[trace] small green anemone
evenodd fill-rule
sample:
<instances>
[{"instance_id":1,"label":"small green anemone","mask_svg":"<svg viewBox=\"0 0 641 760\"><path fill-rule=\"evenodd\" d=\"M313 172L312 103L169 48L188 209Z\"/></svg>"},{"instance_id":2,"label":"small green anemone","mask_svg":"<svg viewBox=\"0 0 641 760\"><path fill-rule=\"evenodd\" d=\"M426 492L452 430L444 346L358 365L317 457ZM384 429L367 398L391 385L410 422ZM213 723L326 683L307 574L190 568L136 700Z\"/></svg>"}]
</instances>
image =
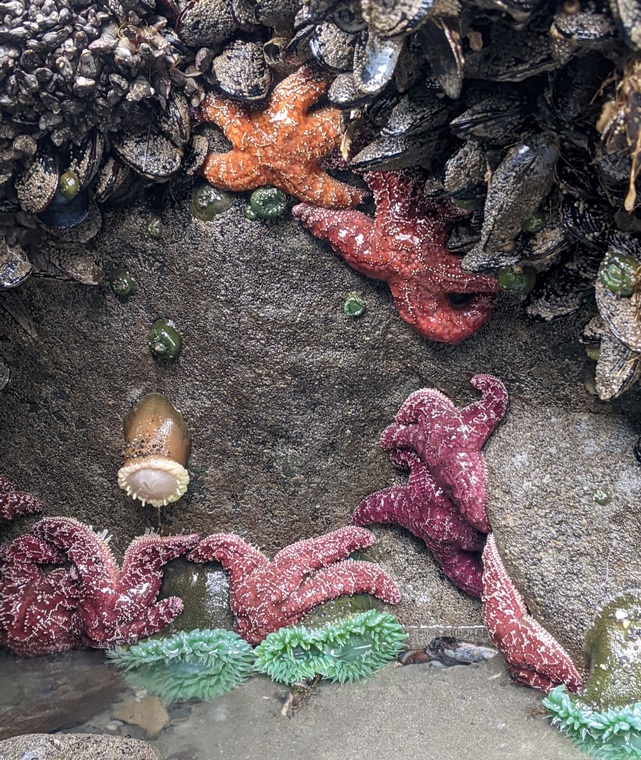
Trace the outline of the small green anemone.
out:
<instances>
[{"instance_id":1,"label":"small green anemone","mask_svg":"<svg viewBox=\"0 0 641 760\"><path fill-rule=\"evenodd\" d=\"M372 609L334 623L328 623L317 629L308 629L303 625L284 628L270 634L256 649L256 668L276 681L289 684L318 675L342 683L365 678L394 659L402 650L407 637L395 616Z\"/></svg>"},{"instance_id":2,"label":"small green anemone","mask_svg":"<svg viewBox=\"0 0 641 760\"><path fill-rule=\"evenodd\" d=\"M542 702L551 714L551 722L558 727L572 742L576 747L590 757L611 760L622 760L641 757L641 703L615 708L604 709L600 711L595 709L575 695L569 693L563 684L552 690Z\"/></svg>"},{"instance_id":3,"label":"small green anemone","mask_svg":"<svg viewBox=\"0 0 641 760\"><path fill-rule=\"evenodd\" d=\"M250 676L254 670L254 652L251 646L234 632L222 629L197 629L190 631L182 631L168 637L147 639L127 648L117 647L106 655L124 672L123 677L128 686L134 689L144 689L168 703L192 699L208 700L230 691Z\"/></svg>"}]
</instances>

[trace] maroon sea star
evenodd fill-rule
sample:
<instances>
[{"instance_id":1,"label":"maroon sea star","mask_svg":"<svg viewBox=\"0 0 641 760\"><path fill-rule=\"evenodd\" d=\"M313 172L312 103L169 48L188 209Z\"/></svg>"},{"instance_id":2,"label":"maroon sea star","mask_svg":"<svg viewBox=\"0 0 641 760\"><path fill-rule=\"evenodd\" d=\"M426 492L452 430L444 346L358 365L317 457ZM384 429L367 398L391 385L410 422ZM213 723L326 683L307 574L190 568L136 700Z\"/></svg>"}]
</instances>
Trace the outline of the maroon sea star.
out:
<instances>
[{"instance_id":1,"label":"maroon sea star","mask_svg":"<svg viewBox=\"0 0 641 760\"><path fill-rule=\"evenodd\" d=\"M57 568L46 573L40 565L57 565L65 563L66 557L48 542L29 534L17 538L6 548L0 581L0 644L23 656L31 656L61 652L74 648L77 642L72 630L72 618L78 602L79 585L73 571L68 568Z\"/></svg>"},{"instance_id":2,"label":"maroon sea star","mask_svg":"<svg viewBox=\"0 0 641 760\"><path fill-rule=\"evenodd\" d=\"M483 612L484 622L493 643L505 658L514 680L546 692L561 684L565 684L570 691L575 692L582 688L583 680L569 655L559 642L528 613L524 600L509 577L499 554L494 536L489 534L483 556Z\"/></svg>"},{"instance_id":3,"label":"maroon sea star","mask_svg":"<svg viewBox=\"0 0 641 760\"><path fill-rule=\"evenodd\" d=\"M427 339L454 344L466 339L488 321L492 313L493 295L499 288L494 277L472 274L463 270L459 259L446 249L448 228L453 221L463 214L448 201L428 199L423 191L424 179L418 170L365 173L364 178L373 191L377 209L375 221L358 211L322 209L303 202L291 210L315 236L330 243L351 267L368 276L388 283L400 316ZM464 303L455 304L449 295L472 294Z\"/></svg>"},{"instance_id":4,"label":"maroon sea star","mask_svg":"<svg viewBox=\"0 0 641 760\"><path fill-rule=\"evenodd\" d=\"M480 597L482 592L480 554L484 545L484 535L473 528L463 519L457 509L436 482L425 464L416 453L408 450L398 450L391 448L389 457L398 468L411 470L407 485L390 487L374 493L363 500L352 515L352 524L363 525L374 522L399 524L424 541L445 573L459 588L473 596Z\"/></svg>"},{"instance_id":5,"label":"maroon sea star","mask_svg":"<svg viewBox=\"0 0 641 760\"><path fill-rule=\"evenodd\" d=\"M6 478L0 475L0 522L9 521L20 515L31 513L40 512L42 508L41 502L37 497L30 493L16 491L15 486Z\"/></svg>"},{"instance_id":6,"label":"maroon sea star","mask_svg":"<svg viewBox=\"0 0 641 760\"><path fill-rule=\"evenodd\" d=\"M300 621L309 610L320 603L345 595L365 593L374 595L389 603L399 603L400 594L394 582L386 572L373 563L346 559L351 552L371 546L377 540L371 532L359 527L345 527L322 536L297 542L280 551L272 560L234 534L215 534L206 538L189 554L188 559L198 562L218 561L229 574L231 609L236 619L235 631L251 644L257 645L271 632Z\"/></svg>"},{"instance_id":7,"label":"maroon sea star","mask_svg":"<svg viewBox=\"0 0 641 760\"><path fill-rule=\"evenodd\" d=\"M120 570L105 540L89 527L71 518L58 517L43 519L34 526L33 534L50 543L64 554L72 564L78 577L80 597L73 619L73 632L85 646L97 648L111 648L119 644L131 643L154 634L174 619L183 609L183 602L175 596L155 602L162 582L162 568L169 561L191 550L198 542L198 535L188 535L164 537L154 534L138 537L127 548Z\"/></svg>"},{"instance_id":8,"label":"maroon sea star","mask_svg":"<svg viewBox=\"0 0 641 760\"><path fill-rule=\"evenodd\" d=\"M396 415L395 420L384 432L380 444L387 450L408 449L416 452L429 469L437 483L454 503L468 523L483 533L489 532L490 528L487 517L487 474L481 449L505 414L508 398L506 388L499 379L491 375L480 374L472 377L471 385L482 392L482 398L460 410L444 394L434 389L422 389L411 394Z\"/></svg>"},{"instance_id":9,"label":"maroon sea star","mask_svg":"<svg viewBox=\"0 0 641 760\"><path fill-rule=\"evenodd\" d=\"M338 181L325 172L318 163L321 159L340 145L341 117L337 108L325 107L313 111L309 110L329 87L329 81L305 65L276 85L264 109L253 111L216 92L208 93L199 110L200 119L216 123L233 146L232 150L224 154L211 153L207 157L201 172L214 187L240 191L272 184L302 200L306 200L327 207L340 208L358 205L367 196L364 191Z\"/></svg>"}]
</instances>

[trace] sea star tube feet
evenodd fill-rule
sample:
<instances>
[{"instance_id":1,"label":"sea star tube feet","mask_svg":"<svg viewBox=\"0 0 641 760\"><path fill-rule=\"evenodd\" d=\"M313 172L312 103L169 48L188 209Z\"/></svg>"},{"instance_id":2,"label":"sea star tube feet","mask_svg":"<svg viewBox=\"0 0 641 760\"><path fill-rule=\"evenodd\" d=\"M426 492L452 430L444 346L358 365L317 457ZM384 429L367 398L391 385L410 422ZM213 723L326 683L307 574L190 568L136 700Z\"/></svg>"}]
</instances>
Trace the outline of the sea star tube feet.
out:
<instances>
[{"instance_id":1,"label":"sea star tube feet","mask_svg":"<svg viewBox=\"0 0 641 760\"><path fill-rule=\"evenodd\" d=\"M80 598L73 620L74 632L86 646L97 648L111 648L119 644L131 643L154 634L174 619L183 609L182 601L176 597L156 601L162 581L162 569L166 563L192 549L199 541L198 535L188 535L164 537L154 534L139 536L127 547L121 569L117 564L105 540L89 527L71 518L56 517L43 519L34 526L32 533L52 544L66 556L77 572L80 586Z\"/></svg>"},{"instance_id":2,"label":"sea star tube feet","mask_svg":"<svg viewBox=\"0 0 641 760\"><path fill-rule=\"evenodd\" d=\"M371 546L376 540L372 533L360 527L346 527L316 538L300 541L285 548L271 560L235 534L215 534L206 538L188 555L188 559L199 562L219 561L229 573L230 589L230 605L236 620L235 629L248 643L258 644L270 633L282 627L299 622L310 609L323 602L344 595L369 593L393 605L401 600L397 586L388 574L374 563L346 559L353 551Z\"/></svg>"},{"instance_id":3,"label":"sea star tube feet","mask_svg":"<svg viewBox=\"0 0 641 760\"><path fill-rule=\"evenodd\" d=\"M463 214L448 201L428 199L423 190L424 180L421 172L414 170L365 173L364 178L373 191L376 207L375 220L358 211L325 209L305 203L295 206L292 211L315 237L328 242L350 266L365 275L388 283L400 316L420 334L431 340L455 344L469 337L487 322L492 313L494 295L499 289L497 281L491 276L472 274L462 269L459 258L447 250L446 241L450 224ZM463 303L455 304L450 296L470 295Z\"/></svg>"},{"instance_id":4,"label":"sea star tube feet","mask_svg":"<svg viewBox=\"0 0 641 760\"><path fill-rule=\"evenodd\" d=\"M524 601L508 574L498 551L494 534L489 534L483 556L483 619L492 642L502 654L515 681L537 688L547 693L560 684L565 684L570 691L575 692L582 688L583 680L567 651L561 645L548 631L529 615Z\"/></svg>"},{"instance_id":5,"label":"sea star tube feet","mask_svg":"<svg viewBox=\"0 0 641 760\"><path fill-rule=\"evenodd\" d=\"M216 92L209 93L198 110L199 121L209 121L218 125L233 146L231 151L221 154L209 153L201 170L204 177L215 187L235 191L244 191L271 184L298 198L329 208L341 208L359 205L367 195L364 191L336 180L321 168L319 160L340 146L340 111L331 107L324 107L312 112L308 111L328 88L330 82L310 67L304 65L275 87L263 110L253 111Z\"/></svg>"}]
</instances>

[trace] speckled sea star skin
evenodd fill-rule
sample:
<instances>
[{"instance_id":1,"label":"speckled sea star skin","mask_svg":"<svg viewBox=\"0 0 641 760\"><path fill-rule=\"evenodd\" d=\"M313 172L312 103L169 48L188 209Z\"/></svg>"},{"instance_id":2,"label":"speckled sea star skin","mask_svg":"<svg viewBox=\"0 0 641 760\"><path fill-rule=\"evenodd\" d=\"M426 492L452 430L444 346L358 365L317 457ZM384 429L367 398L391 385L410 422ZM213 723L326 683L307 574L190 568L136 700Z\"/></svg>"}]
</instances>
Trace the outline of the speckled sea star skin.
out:
<instances>
[{"instance_id":1,"label":"speckled sea star skin","mask_svg":"<svg viewBox=\"0 0 641 760\"><path fill-rule=\"evenodd\" d=\"M291 210L316 237L328 241L350 266L365 275L388 283L400 316L423 336L431 340L455 344L467 338L487 322L492 313L493 295L499 288L494 277L472 274L463 270L459 259L446 248L448 228L462 213L445 200L434 201L427 198L423 191L424 179L418 170L365 173L364 178L373 191L376 204L376 220L356 211L330 211L302 203ZM453 305L447 294L473 294L465 304Z\"/></svg>"},{"instance_id":2,"label":"speckled sea star skin","mask_svg":"<svg viewBox=\"0 0 641 760\"><path fill-rule=\"evenodd\" d=\"M0 475L0 522L9 521L20 515L39 512L41 511L42 507L40 500L32 494L25 492L20 492L16 491L15 486L6 478Z\"/></svg>"},{"instance_id":3,"label":"speckled sea star skin","mask_svg":"<svg viewBox=\"0 0 641 760\"><path fill-rule=\"evenodd\" d=\"M528 614L525 602L508 575L497 548L494 534L489 534L483 556L483 612L484 622L493 643L503 655L509 667L514 680L546 692L561 684L565 684L570 691L575 692L582 688L583 680L567 652L549 632Z\"/></svg>"},{"instance_id":4,"label":"speckled sea star skin","mask_svg":"<svg viewBox=\"0 0 641 760\"><path fill-rule=\"evenodd\" d=\"M468 523L485 534L490 530L487 514L487 479L485 463L481 449L502 420L507 408L508 396L505 386L497 377L480 373L472 378L471 385L482 392L482 398L460 410L442 393L434 389L422 389L410 395L397 414L394 422L384 431L380 444L386 449L407 449L415 451L427 466L438 484L452 500Z\"/></svg>"},{"instance_id":5,"label":"speckled sea star skin","mask_svg":"<svg viewBox=\"0 0 641 760\"><path fill-rule=\"evenodd\" d=\"M162 581L163 565L190 550L198 543L198 535L188 535L164 537L153 534L138 537L128 547L120 570L105 540L89 527L71 518L58 517L42 519L33 528L34 535L50 543L68 558L77 574L80 590L80 597L73 619L74 633L85 646L96 648L111 648L119 644L132 643L156 633L175 618L183 609L183 602L175 596L156 602Z\"/></svg>"},{"instance_id":6,"label":"speckled sea star skin","mask_svg":"<svg viewBox=\"0 0 641 760\"><path fill-rule=\"evenodd\" d=\"M222 95L213 92L207 95L199 110L200 119L216 123L233 146L232 150L223 154L209 154L202 168L202 174L215 187L236 191L244 191L267 185L273 185L300 199L331 208L343 208L357 205L363 201L366 195L363 191L334 179L320 167L319 161L339 146L340 136L340 111L327 106L310 113L310 109L327 89L330 83L309 67L302 67L278 84L274 89L265 107L258 111L252 111Z\"/></svg>"},{"instance_id":7,"label":"speckled sea star skin","mask_svg":"<svg viewBox=\"0 0 641 760\"><path fill-rule=\"evenodd\" d=\"M6 548L0 581L0 644L23 656L33 656L67 651L78 645L72 630L72 621L79 597L79 585L73 571L68 568L57 568L45 573L41 565L57 565L65 563L66 557L48 542L29 534L17 538Z\"/></svg>"},{"instance_id":8,"label":"speckled sea star skin","mask_svg":"<svg viewBox=\"0 0 641 760\"><path fill-rule=\"evenodd\" d=\"M473 528L463 519L455 506L440 488L419 456L412 451L390 449L390 458L397 467L410 470L408 484L384 489L365 498L356 509L352 516L352 524L365 525L373 522L398 524L423 540L447 576L462 590L475 597L480 597L482 591L480 554L484 545L484 535Z\"/></svg>"},{"instance_id":9,"label":"speckled sea star skin","mask_svg":"<svg viewBox=\"0 0 641 760\"><path fill-rule=\"evenodd\" d=\"M202 562L218 561L229 574L231 608L236 620L235 631L251 644L258 644L271 632L300 621L309 610L320 603L345 595L369 593L391 604L400 602L400 594L394 582L386 572L373 563L346 559L351 552L373 545L377 538L364 528L346 527L316 538L304 540L293 544L280 551L271 561L257 549L251 546L235 534L215 534L204 539L188 557L191 561Z\"/></svg>"}]
</instances>

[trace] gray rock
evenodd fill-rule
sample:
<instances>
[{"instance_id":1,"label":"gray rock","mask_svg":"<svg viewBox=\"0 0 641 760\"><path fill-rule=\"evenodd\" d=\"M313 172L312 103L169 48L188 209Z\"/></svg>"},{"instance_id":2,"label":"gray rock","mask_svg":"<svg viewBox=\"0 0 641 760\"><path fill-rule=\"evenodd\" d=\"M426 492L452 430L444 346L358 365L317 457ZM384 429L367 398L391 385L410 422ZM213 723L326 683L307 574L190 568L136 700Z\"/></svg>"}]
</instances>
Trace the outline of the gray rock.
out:
<instances>
[{"instance_id":1,"label":"gray rock","mask_svg":"<svg viewBox=\"0 0 641 760\"><path fill-rule=\"evenodd\" d=\"M576 339L586 315L547 324L531 322L514 301L504 298L489 326L456 348L423 340L400 319L386 287L356 273L288 216L276 222L250 222L244 218L241 195L233 208L206 224L191 217L188 193L174 188L179 202L163 211L164 238L156 240L145 231L156 211L140 203L128 210L107 212L103 232L91 243L107 274L124 265L138 282L138 293L122 302L107 287L85 288L73 284L29 280L18 292L38 337L29 339L7 311L0 312L0 331L7 336L1 350L13 373L0 410L0 428L6 431L0 456L0 471L44 500L46 515L70 515L115 534L111 545L120 553L132 538L158 522L156 511L133 502L116 485L124 415L140 397L151 390L166 393L183 413L193 437L190 492L178 502L161 510L162 531L236 532L271 555L288 543L344 526L357 503L369 493L404 480L377 445L379 436L411 391L434 384L461 406L477 397L468 381L477 372L492 372L505 381L512 400L506 419L487 447L491 516L506 562L536 615L577 652L595 607L607 589L614 590L638 577L636 516L641 472L631 453L637 412L626 417L619 406L600 403L586 392L581 378L589 363ZM445 632L468 638L482 635L479 604L447 583L422 543L400 528L381 526L374 529L381 540L371 554L397 578L405 599L397 610L416 647ZM183 350L175 363L155 362L146 346L147 329L158 316L172 318L183 335ZM341 311L346 294L361 292L368 306L364 316L352 320ZM615 489L617 497L605 508L592 504L591 495L598 484Z\"/></svg>"},{"instance_id":2,"label":"gray rock","mask_svg":"<svg viewBox=\"0 0 641 760\"><path fill-rule=\"evenodd\" d=\"M130 738L112 737L89 734L29 734L0 741L0 760L70 760L118 760L125 757L129 760L161 760L162 757L158 751L145 742Z\"/></svg>"}]
</instances>

